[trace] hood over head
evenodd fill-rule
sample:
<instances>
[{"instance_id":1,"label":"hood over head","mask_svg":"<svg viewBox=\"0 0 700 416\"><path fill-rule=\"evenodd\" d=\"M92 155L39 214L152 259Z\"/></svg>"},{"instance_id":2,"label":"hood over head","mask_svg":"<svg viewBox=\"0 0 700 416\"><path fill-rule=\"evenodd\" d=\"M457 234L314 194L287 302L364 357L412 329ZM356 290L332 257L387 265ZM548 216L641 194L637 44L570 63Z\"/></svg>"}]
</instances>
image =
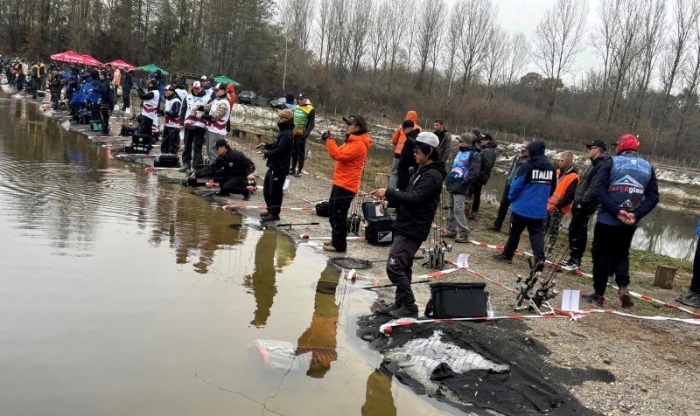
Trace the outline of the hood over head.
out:
<instances>
[{"instance_id":1,"label":"hood over head","mask_svg":"<svg viewBox=\"0 0 700 416\"><path fill-rule=\"evenodd\" d=\"M410 120L417 124L418 120L418 114L416 111L412 110L409 110L406 115L405 120Z\"/></svg>"}]
</instances>

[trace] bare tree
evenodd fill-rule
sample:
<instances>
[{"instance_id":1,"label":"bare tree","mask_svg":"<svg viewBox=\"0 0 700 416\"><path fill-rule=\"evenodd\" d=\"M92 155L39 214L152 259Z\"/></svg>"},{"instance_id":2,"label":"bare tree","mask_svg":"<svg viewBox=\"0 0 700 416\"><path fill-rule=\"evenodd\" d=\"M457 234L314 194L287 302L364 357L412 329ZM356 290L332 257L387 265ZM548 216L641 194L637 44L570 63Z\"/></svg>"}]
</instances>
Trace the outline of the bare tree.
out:
<instances>
[{"instance_id":1,"label":"bare tree","mask_svg":"<svg viewBox=\"0 0 700 416\"><path fill-rule=\"evenodd\" d=\"M493 97L492 90L492 86L502 77L503 71L503 65L506 60L506 56L509 52L507 42L508 41L506 33L498 26L494 26L489 32L486 45L486 52L484 62L484 70L487 87L487 97L489 101Z\"/></svg>"},{"instance_id":2,"label":"bare tree","mask_svg":"<svg viewBox=\"0 0 700 416\"><path fill-rule=\"evenodd\" d=\"M350 10L346 11L346 15L350 15L347 28L348 32L348 45L347 49L350 56L352 74L356 75L359 69L362 58L365 52L365 45L367 37L367 33L366 26L369 20L371 11L371 0L353 0L350 5Z\"/></svg>"},{"instance_id":3,"label":"bare tree","mask_svg":"<svg viewBox=\"0 0 700 416\"><path fill-rule=\"evenodd\" d=\"M569 72L577 54L581 50L584 28L588 12L588 0L558 0L553 8L546 11L544 16L540 21L535 32L532 56L535 63L544 73L546 77L552 80L549 93L548 114L552 113L557 97L558 85L563 75Z\"/></svg>"},{"instance_id":4,"label":"bare tree","mask_svg":"<svg viewBox=\"0 0 700 416\"><path fill-rule=\"evenodd\" d=\"M329 15L327 12L330 7L331 0L320 0L320 13L318 13L318 30L317 35L319 39L319 63L323 62L325 48L327 48L328 41L329 21Z\"/></svg>"},{"instance_id":5,"label":"bare tree","mask_svg":"<svg viewBox=\"0 0 700 416\"><path fill-rule=\"evenodd\" d=\"M448 82L447 96L449 97L451 94L455 73L454 69L457 61L457 55L460 45L461 36L465 26L465 21L463 17L466 14L465 9L466 3L462 1L453 4L450 14L448 29L446 35L446 44L447 54L445 55L446 75Z\"/></svg>"},{"instance_id":6,"label":"bare tree","mask_svg":"<svg viewBox=\"0 0 700 416\"><path fill-rule=\"evenodd\" d=\"M664 59L662 59L661 71L661 75L663 86L663 100L652 154L656 154L657 148L661 133L661 130L667 114L671 93L679 71L682 66L687 47L687 43L696 24L700 13L700 6L697 0L676 0L673 20L675 23L675 29Z\"/></svg>"},{"instance_id":7,"label":"bare tree","mask_svg":"<svg viewBox=\"0 0 700 416\"><path fill-rule=\"evenodd\" d=\"M467 90L483 59L485 52L486 40L494 21L496 17L497 11L490 0L461 0L464 4L463 9L465 12L464 17L464 27L460 41L459 53L462 66L462 76L461 89L463 93Z\"/></svg>"},{"instance_id":8,"label":"bare tree","mask_svg":"<svg viewBox=\"0 0 700 416\"><path fill-rule=\"evenodd\" d=\"M387 66L389 71L387 83L387 93L391 92L395 70L401 50L401 46L404 40L405 34L408 27L407 23L409 10L400 2L394 1L390 1L391 6L390 11L391 17L389 21L387 36L389 43L389 51L387 55L387 61L385 62L384 69L386 72Z\"/></svg>"},{"instance_id":9,"label":"bare tree","mask_svg":"<svg viewBox=\"0 0 700 416\"><path fill-rule=\"evenodd\" d=\"M680 137L685 134L686 123L689 115L698 104L698 87L700 83L700 23L696 19L696 23L693 27L692 38L691 38L694 48L691 52L690 61L684 71L684 85L682 97L683 103L678 126L676 130L673 149L676 154L679 150Z\"/></svg>"},{"instance_id":10,"label":"bare tree","mask_svg":"<svg viewBox=\"0 0 700 416\"><path fill-rule=\"evenodd\" d=\"M372 69L373 76L375 76L379 67L380 62L385 61L388 51L389 38L387 35L389 31L390 15L390 6L388 0L385 0L380 3L375 1L369 23L370 27L368 32L369 52L370 61Z\"/></svg>"},{"instance_id":11,"label":"bare tree","mask_svg":"<svg viewBox=\"0 0 700 416\"><path fill-rule=\"evenodd\" d=\"M508 49L505 61L505 69L504 80L507 86L512 86L519 79L525 68L529 60L529 45L526 36L521 32L516 32L509 37L508 42Z\"/></svg>"},{"instance_id":12,"label":"bare tree","mask_svg":"<svg viewBox=\"0 0 700 416\"><path fill-rule=\"evenodd\" d=\"M418 80L416 86L416 90L422 90L424 75L427 68L428 62L430 56L436 57L440 42L442 29L441 18L446 4L441 0L423 0L418 14L417 47L419 62ZM433 58L433 69L435 60Z\"/></svg>"}]
</instances>

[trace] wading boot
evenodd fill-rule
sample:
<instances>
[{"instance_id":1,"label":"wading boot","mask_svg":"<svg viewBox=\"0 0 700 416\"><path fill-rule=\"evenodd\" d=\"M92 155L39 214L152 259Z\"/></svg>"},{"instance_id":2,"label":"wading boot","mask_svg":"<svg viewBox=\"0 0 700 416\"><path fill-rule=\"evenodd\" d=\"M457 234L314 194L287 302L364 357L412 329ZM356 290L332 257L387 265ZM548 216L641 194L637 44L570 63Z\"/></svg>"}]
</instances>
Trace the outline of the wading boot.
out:
<instances>
[{"instance_id":1,"label":"wading boot","mask_svg":"<svg viewBox=\"0 0 700 416\"><path fill-rule=\"evenodd\" d=\"M582 299L590 303L592 303L600 307L604 307L605 300L604 296L599 295L595 293L590 294L582 296Z\"/></svg>"},{"instance_id":2,"label":"wading boot","mask_svg":"<svg viewBox=\"0 0 700 416\"><path fill-rule=\"evenodd\" d=\"M416 318L418 315L418 309L415 303L407 304L401 305L398 309L392 310L389 314L391 317L396 319L409 317Z\"/></svg>"},{"instance_id":3,"label":"wading boot","mask_svg":"<svg viewBox=\"0 0 700 416\"><path fill-rule=\"evenodd\" d=\"M376 309L376 314L391 316L391 312L400 308L402 304L398 300L393 303L387 305Z\"/></svg>"}]
</instances>

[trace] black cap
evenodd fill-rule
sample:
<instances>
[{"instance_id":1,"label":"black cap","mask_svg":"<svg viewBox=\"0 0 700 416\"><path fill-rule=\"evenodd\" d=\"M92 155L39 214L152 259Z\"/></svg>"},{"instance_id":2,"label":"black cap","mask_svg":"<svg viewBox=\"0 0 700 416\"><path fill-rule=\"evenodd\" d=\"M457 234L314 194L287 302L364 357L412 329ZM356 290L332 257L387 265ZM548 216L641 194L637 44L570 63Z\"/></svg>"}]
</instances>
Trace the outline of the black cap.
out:
<instances>
[{"instance_id":1,"label":"black cap","mask_svg":"<svg viewBox=\"0 0 700 416\"><path fill-rule=\"evenodd\" d=\"M351 116L343 117L343 121L347 124L349 125L354 124L358 126L361 130L366 132L368 129L367 123L364 117L360 115L349 115Z\"/></svg>"},{"instance_id":2,"label":"black cap","mask_svg":"<svg viewBox=\"0 0 700 416\"><path fill-rule=\"evenodd\" d=\"M598 147L602 149L603 151L607 151L607 145L603 140L597 139L592 142L588 144L586 144L586 147L590 149L592 147Z\"/></svg>"},{"instance_id":3,"label":"black cap","mask_svg":"<svg viewBox=\"0 0 700 416\"><path fill-rule=\"evenodd\" d=\"M472 132L476 137L480 139L484 137L481 133L480 129L479 128L475 128L471 130L471 134Z\"/></svg>"},{"instance_id":4,"label":"black cap","mask_svg":"<svg viewBox=\"0 0 700 416\"><path fill-rule=\"evenodd\" d=\"M216 148L221 147L229 147L228 143L226 139L219 139L215 142L215 146Z\"/></svg>"},{"instance_id":5,"label":"black cap","mask_svg":"<svg viewBox=\"0 0 700 416\"><path fill-rule=\"evenodd\" d=\"M411 128L415 127L415 125L414 121L407 119L402 122L402 128Z\"/></svg>"},{"instance_id":6,"label":"black cap","mask_svg":"<svg viewBox=\"0 0 700 416\"><path fill-rule=\"evenodd\" d=\"M308 98L306 94L307 93L302 92L300 93L299 94L297 98L300 99L304 99Z\"/></svg>"}]
</instances>

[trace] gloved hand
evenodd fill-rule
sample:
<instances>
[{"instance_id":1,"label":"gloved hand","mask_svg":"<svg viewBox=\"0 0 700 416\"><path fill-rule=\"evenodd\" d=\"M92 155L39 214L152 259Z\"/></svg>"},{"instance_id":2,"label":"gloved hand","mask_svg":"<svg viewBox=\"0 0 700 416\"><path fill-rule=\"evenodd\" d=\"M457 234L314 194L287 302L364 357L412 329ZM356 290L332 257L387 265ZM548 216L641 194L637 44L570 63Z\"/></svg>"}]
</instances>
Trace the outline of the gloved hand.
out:
<instances>
[{"instance_id":1,"label":"gloved hand","mask_svg":"<svg viewBox=\"0 0 700 416\"><path fill-rule=\"evenodd\" d=\"M323 133L321 137L322 140L325 141L330 138L332 138L332 133L331 135L330 131L327 131Z\"/></svg>"},{"instance_id":2,"label":"gloved hand","mask_svg":"<svg viewBox=\"0 0 700 416\"><path fill-rule=\"evenodd\" d=\"M210 120L212 119L212 115L208 114L204 114L202 117L202 119L206 120Z\"/></svg>"}]
</instances>

